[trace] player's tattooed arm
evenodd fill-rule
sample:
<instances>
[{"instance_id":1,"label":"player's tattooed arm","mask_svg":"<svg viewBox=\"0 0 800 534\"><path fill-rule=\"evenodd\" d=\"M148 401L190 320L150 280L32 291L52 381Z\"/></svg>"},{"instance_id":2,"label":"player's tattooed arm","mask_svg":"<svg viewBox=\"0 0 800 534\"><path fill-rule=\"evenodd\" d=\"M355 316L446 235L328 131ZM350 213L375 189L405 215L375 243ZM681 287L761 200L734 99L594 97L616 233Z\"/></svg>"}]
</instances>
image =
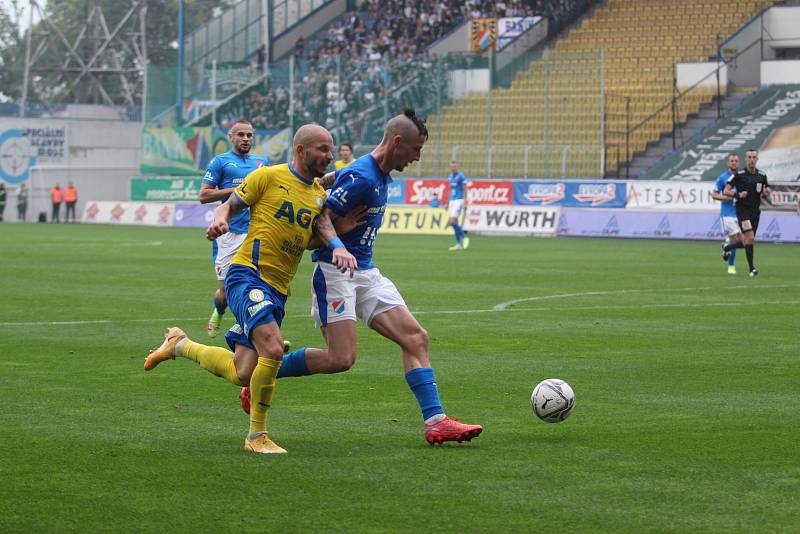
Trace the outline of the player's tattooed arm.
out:
<instances>
[{"instance_id":1,"label":"player's tattooed arm","mask_svg":"<svg viewBox=\"0 0 800 534\"><path fill-rule=\"evenodd\" d=\"M335 172L331 172L326 174L321 178L317 179L324 189L329 189L332 187L335 180Z\"/></svg>"},{"instance_id":2,"label":"player's tattooed arm","mask_svg":"<svg viewBox=\"0 0 800 534\"><path fill-rule=\"evenodd\" d=\"M214 210L213 215L213 220L207 230L206 236L208 240L213 240L229 231L229 222L230 218L244 209L246 205L242 203L236 195L231 195L228 199Z\"/></svg>"},{"instance_id":3,"label":"player's tattooed arm","mask_svg":"<svg viewBox=\"0 0 800 534\"><path fill-rule=\"evenodd\" d=\"M352 278L357 267L357 261L354 256L348 252L343 243L338 237L331 218L332 212L325 206L317 219L315 230L316 235L332 250L332 264L336 267L343 273L349 271Z\"/></svg>"},{"instance_id":4,"label":"player's tattooed arm","mask_svg":"<svg viewBox=\"0 0 800 534\"><path fill-rule=\"evenodd\" d=\"M367 209L367 205L361 205L348 212L344 217L340 217L336 214L330 211L330 217L337 235L344 235L362 224L366 221ZM308 247L309 250L314 250L323 245L322 240L315 234L310 241Z\"/></svg>"}]
</instances>

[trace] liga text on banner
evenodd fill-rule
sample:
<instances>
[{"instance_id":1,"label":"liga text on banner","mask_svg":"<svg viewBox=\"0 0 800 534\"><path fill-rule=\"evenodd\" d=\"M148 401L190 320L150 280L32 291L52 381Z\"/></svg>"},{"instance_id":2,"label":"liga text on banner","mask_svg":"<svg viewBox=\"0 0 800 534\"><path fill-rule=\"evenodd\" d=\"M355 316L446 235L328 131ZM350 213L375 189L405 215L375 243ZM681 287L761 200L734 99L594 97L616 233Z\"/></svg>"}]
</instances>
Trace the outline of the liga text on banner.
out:
<instances>
[{"instance_id":1,"label":"liga text on banner","mask_svg":"<svg viewBox=\"0 0 800 534\"><path fill-rule=\"evenodd\" d=\"M555 236L559 217L560 207L515 206L480 206L468 206L463 226L466 230L481 233L509 235L524 235Z\"/></svg>"},{"instance_id":2,"label":"liga text on banner","mask_svg":"<svg viewBox=\"0 0 800 534\"><path fill-rule=\"evenodd\" d=\"M115 224L122 224L152 226L173 226L174 220L175 205L170 203L140 202L94 201L88 201L85 205L81 222L88 223Z\"/></svg>"},{"instance_id":3,"label":"liga text on banner","mask_svg":"<svg viewBox=\"0 0 800 534\"><path fill-rule=\"evenodd\" d=\"M439 208L404 207L394 206L387 206L380 232L394 234L417 234L440 235L448 235L452 233L452 229L448 226L449 216L445 209Z\"/></svg>"}]
</instances>

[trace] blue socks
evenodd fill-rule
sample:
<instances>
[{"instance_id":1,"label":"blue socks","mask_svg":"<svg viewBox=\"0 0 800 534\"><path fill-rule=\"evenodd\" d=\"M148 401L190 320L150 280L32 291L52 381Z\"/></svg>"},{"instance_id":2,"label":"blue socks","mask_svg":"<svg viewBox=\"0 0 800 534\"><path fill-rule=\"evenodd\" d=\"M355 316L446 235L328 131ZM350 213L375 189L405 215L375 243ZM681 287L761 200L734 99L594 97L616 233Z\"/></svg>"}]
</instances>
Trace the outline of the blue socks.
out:
<instances>
[{"instance_id":1,"label":"blue socks","mask_svg":"<svg viewBox=\"0 0 800 534\"><path fill-rule=\"evenodd\" d=\"M736 253L736 249L732 249L730 252L730 254L728 260L728 265L730 266L734 266L734 264Z\"/></svg>"},{"instance_id":2,"label":"blue socks","mask_svg":"<svg viewBox=\"0 0 800 534\"><path fill-rule=\"evenodd\" d=\"M455 234L455 238L456 244L460 244L465 234L461 226L457 223L453 225L453 226Z\"/></svg>"},{"instance_id":3,"label":"blue socks","mask_svg":"<svg viewBox=\"0 0 800 534\"><path fill-rule=\"evenodd\" d=\"M217 312L220 316L224 314L227 308L227 303L223 304L219 302L214 297L213 302L214 306Z\"/></svg>"},{"instance_id":4,"label":"blue socks","mask_svg":"<svg viewBox=\"0 0 800 534\"><path fill-rule=\"evenodd\" d=\"M424 421L438 414L444 414L439 397L437 386L432 368L418 368L408 371L405 375L408 384L415 396L421 409Z\"/></svg>"},{"instance_id":5,"label":"blue socks","mask_svg":"<svg viewBox=\"0 0 800 534\"><path fill-rule=\"evenodd\" d=\"M306 376L310 375L306 361L306 348L301 348L301 349L283 356L282 363L276 378L295 377Z\"/></svg>"}]
</instances>

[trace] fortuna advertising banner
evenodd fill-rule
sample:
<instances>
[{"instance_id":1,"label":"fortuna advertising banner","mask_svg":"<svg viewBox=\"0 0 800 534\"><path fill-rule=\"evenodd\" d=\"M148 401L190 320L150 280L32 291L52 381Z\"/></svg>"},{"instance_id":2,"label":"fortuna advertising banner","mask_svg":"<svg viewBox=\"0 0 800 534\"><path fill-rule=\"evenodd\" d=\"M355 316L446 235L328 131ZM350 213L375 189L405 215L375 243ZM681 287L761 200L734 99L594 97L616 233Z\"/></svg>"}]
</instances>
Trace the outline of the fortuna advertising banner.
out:
<instances>
[{"instance_id":1,"label":"fortuna advertising banner","mask_svg":"<svg viewBox=\"0 0 800 534\"><path fill-rule=\"evenodd\" d=\"M419 207L409 207L387 206L384 216L383 223L379 231L388 234L413 234L446 235L452 234L452 229L449 225L449 216L447 211L441 208Z\"/></svg>"}]
</instances>

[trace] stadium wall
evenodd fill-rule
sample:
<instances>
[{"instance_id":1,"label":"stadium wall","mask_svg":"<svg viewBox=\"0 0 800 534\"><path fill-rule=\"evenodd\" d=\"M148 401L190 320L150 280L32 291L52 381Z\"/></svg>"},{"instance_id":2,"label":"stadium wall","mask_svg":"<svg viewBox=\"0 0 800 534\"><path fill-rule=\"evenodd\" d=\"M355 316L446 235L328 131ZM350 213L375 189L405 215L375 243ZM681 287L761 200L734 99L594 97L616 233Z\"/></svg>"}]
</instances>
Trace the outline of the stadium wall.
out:
<instances>
[{"instance_id":1,"label":"stadium wall","mask_svg":"<svg viewBox=\"0 0 800 534\"><path fill-rule=\"evenodd\" d=\"M29 220L44 210L49 218L51 207L49 191L56 184L65 187L70 180L78 190L77 212L82 213L86 199L105 200L127 198L129 177L138 173L141 148L142 124L127 121L0 118L0 178L10 191L8 201L9 206L16 206L16 192L20 183L26 183L30 191L28 210Z\"/></svg>"},{"instance_id":2,"label":"stadium wall","mask_svg":"<svg viewBox=\"0 0 800 534\"><path fill-rule=\"evenodd\" d=\"M472 180L468 195L468 204L463 223L466 229L479 234L494 235L605 237L663 239L724 240L719 218L719 204L710 197L713 184L707 182L639 181L522 181ZM435 197L445 200L449 197L449 183L445 180L410 179L392 182L382 233L449 235L447 211L441 207L430 207L430 201ZM210 223L215 204L160 202L98 202L89 202L83 214L83 222L188 227L205 227ZM759 241L800 242L800 217L793 211L800 197L800 184L774 184L773 198L765 204L759 235ZM187 180L181 179L178 185L172 179L173 191L157 189L160 194L143 198L185 198Z\"/></svg>"}]
</instances>

